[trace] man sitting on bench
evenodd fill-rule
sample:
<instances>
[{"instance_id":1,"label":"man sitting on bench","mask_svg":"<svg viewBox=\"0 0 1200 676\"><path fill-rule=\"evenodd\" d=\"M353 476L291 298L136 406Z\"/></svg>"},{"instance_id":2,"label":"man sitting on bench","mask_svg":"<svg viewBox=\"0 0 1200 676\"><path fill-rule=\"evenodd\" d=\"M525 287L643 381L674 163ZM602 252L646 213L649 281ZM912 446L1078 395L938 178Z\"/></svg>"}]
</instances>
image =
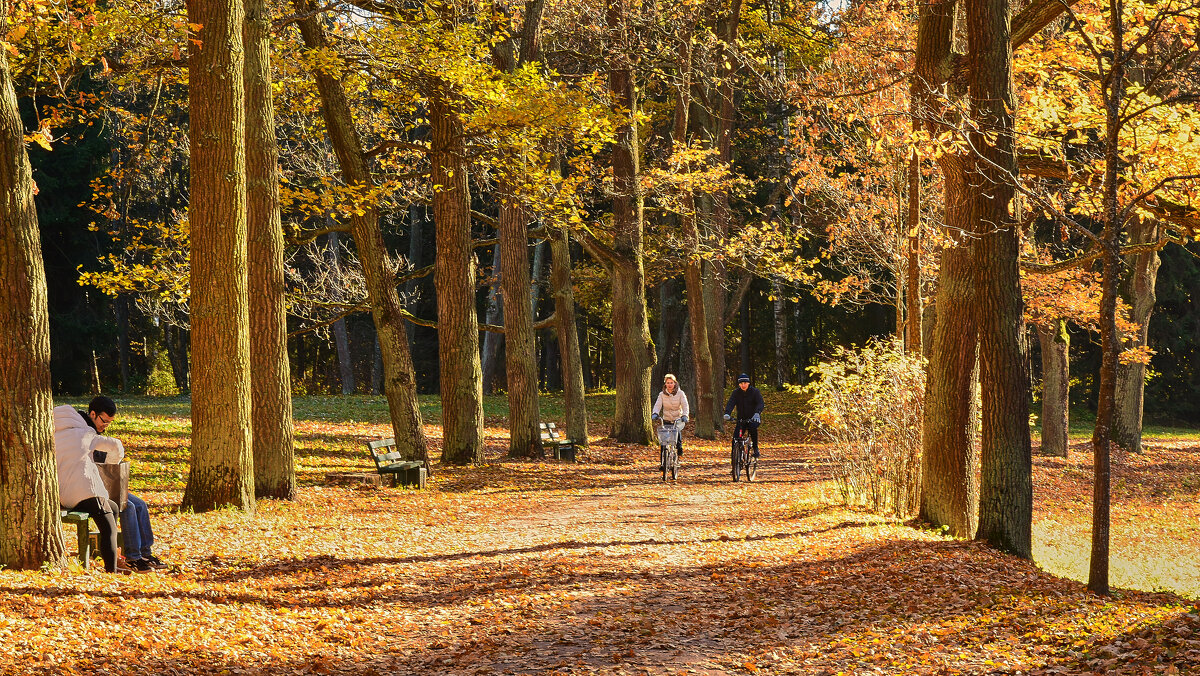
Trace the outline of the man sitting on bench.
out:
<instances>
[{"instance_id":1,"label":"man sitting on bench","mask_svg":"<svg viewBox=\"0 0 1200 676\"><path fill-rule=\"evenodd\" d=\"M112 501L96 468L96 463L118 463L124 458L124 449L120 440L101 435L116 416L116 405L109 397L99 396L92 400L86 413L74 409L68 405L56 407L53 412L55 428L54 441L58 472L61 504L69 509L88 513L95 521L100 532L99 547L107 572L148 572L168 567L152 554L153 536L146 503L132 493L128 494L128 505L120 515L124 524L125 558L128 568L118 569L116 558L116 503Z\"/></svg>"}]
</instances>

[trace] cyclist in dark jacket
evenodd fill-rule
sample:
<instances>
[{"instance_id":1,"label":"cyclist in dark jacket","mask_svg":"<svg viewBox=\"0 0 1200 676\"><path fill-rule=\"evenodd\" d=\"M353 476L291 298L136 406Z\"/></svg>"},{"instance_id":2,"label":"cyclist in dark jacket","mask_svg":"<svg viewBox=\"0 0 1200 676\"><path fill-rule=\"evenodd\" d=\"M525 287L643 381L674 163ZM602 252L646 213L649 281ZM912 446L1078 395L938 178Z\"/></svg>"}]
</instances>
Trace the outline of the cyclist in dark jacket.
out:
<instances>
[{"instance_id":1,"label":"cyclist in dark jacket","mask_svg":"<svg viewBox=\"0 0 1200 676\"><path fill-rule=\"evenodd\" d=\"M761 421L761 414L765 407L765 403L760 391L751 385L749 376L744 373L739 375L738 382L738 388L733 391L726 405L724 419L731 420L730 412L736 407L737 411L738 425L734 432L735 436L744 424L750 435L753 449L753 457L760 457L757 431ZM743 420L749 421L743 424Z\"/></svg>"}]
</instances>

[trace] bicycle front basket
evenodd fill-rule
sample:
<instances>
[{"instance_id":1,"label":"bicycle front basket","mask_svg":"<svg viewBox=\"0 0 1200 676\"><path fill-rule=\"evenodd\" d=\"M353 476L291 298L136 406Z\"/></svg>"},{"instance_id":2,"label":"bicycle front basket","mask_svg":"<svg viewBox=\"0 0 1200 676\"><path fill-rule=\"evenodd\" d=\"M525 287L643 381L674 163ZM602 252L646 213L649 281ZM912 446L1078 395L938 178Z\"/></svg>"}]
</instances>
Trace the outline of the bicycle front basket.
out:
<instances>
[{"instance_id":1,"label":"bicycle front basket","mask_svg":"<svg viewBox=\"0 0 1200 676\"><path fill-rule=\"evenodd\" d=\"M675 445L678 440L678 430L673 426L666 427L662 426L657 427L658 437L661 445Z\"/></svg>"}]
</instances>

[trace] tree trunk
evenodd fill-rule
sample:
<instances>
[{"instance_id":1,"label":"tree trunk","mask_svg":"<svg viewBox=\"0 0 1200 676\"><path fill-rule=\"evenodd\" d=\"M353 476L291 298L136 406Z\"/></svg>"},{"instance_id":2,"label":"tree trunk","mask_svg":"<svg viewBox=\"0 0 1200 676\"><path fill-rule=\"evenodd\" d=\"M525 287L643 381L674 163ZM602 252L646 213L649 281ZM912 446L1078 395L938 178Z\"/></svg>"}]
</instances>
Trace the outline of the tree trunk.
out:
<instances>
[{"instance_id":1,"label":"tree trunk","mask_svg":"<svg viewBox=\"0 0 1200 676\"><path fill-rule=\"evenodd\" d=\"M442 91L431 93L429 101L429 116L431 128L431 146L432 182L442 188L434 192L434 220L436 231L435 287L437 292L438 346L443 432L443 461L460 464L482 463L484 441L482 395L482 373L479 355L479 329L475 301L475 268L471 235L470 203L462 124Z\"/></svg>"},{"instance_id":2,"label":"tree trunk","mask_svg":"<svg viewBox=\"0 0 1200 676\"><path fill-rule=\"evenodd\" d=\"M353 364L345 318L336 319L332 325L338 369L338 377L342 395L350 395L356 390ZM342 276L340 269L341 259L341 249L338 231L328 233L327 240L327 253L328 263L335 277L340 280ZM332 218L327 217L327 225L333 226Z\"/></svg>"},{"instance_id":3,"label":"tree trunk","mask_svg":"<svg viewBox=\"0 0 1200 676\"><path fill-rule=\"evenodd\" d=\"M1125 364L1118 362L1112 440L1121 447L1131 452L1138 453L1142 450L1142 439L1144 392L1147 365L1139 362ZM1131 308L1131 320L1139 326L1132 339L1124 343L1124 347L1134 348L1148 345L1149 322L1156 302L1156 279L1161 260L1156 250L1134 256L1124 295ZM1156 241L1159 235L1157 225L1147 223L1132 229L1132 243L1146 243Z\"/></svg>"},{"instance_id":4,"label":"tree trunk","mask_svg":"<svg viewBox=\"0 0 1200 676\"><path fill-rule=\"evenodd\" d=\"M751 323L749 294L742 298L739 316L739 371L750 375L753 380L754 366L750 347Z\"/></svg>"},{"instance_id":5,"label":"tree trunk","mask_svg":"<svg viewBox=\"0 0 1200 676\"><path fill-rule=\"evenodd\" d=\"M510 438L509 458L537 458L543 455L539 426L538 391L533 308L524 298L531 285L528 249L528 214L512 185L502 182L500 189L502 200L498 221L502 292L504 314L505 361Z\"/></svg>"},{"instance_id":6,"label":"tree trunk","mask_svg":"<svg viewBox=\"0 0 1200 676\"><path fill-rule=\"evenodd\" d=\"M117 344L120 386L120 390L123 395L129 393L130 373L129 305L127 294L119 294L115 306L117 325Z\"/></svg>"},{"instance_id":7,"label":"tree trunk","mask_svg":"<svg viewBox=\"0 0 1200 676\"><path fill-rule=\"evenodd\" d=\"M426 221L421 212L422 207L414 205L409 207L409 215L410 227L408 247L408 264L414 269L422 267L424 257L423 236L423 225ZM415 303L418 295L418 279L413 278L406 281L402 307L407 307ZM406 334L411 348L414 337L415 325L410 322L405 322Z\"/></svg>"},{"instance_id":8,"label":"tree trunk","mask_svg":"<svg viewBox=\"0 0 1200 676\"><path fill-rule=\"evenodd\" d=\"M377 334L381 344L384 372L384 389L388 402L396 448L405 458L428 461L428 447L418 406L414 372L408 338L402 323L402 308L379 224L379 213L375 204L365 204L361 213L350 216L350 229L363 270ZM322 113L345 182L352 186L371 186L373 181L341 82L336 73L318 70L314 74L322 104ZM323 30L315 15L311 0L294 0L297 11L304 18L299 23L305 46L310 49L324 49L328 46Z\"/></svg>"},{"instance_id":9,"label":"tree trunk","mask_svg":"<svg viewBox=\"0 0 1200 676\"><path fill-rule=\"evenodd\" d=\"M980 233L976 262L976 308L980 323L982 410L982 443L979 529L977 537L1006 552L1026 559L1032 558L1032 467L1028 399L1027 347L1025 341L1019 263L1020 237L1013 179L1017 172L1015 145L1013 135L1016 104L1013 96L1011 30L1009 0L966 0L966 10L971 61L970 96L972 117L979 127L972 126L971 139L977 154L969 177L974 231Z\"/></svg>"},{"instance_id":10,"label":"tree trunk","mask_svg":"<svg viewBox=\"0 0 1200 676\"><path fill-rule=\"evenodd\" d=\"M505 334L489 331L483 336L482 364L483 392L490 394L495 393L500 349L505 339ZM497 278L489 289L485 315L485 323L491 325L503 325L504 319L501 286L503 278L501 244L497 243L493 248L493 275Z\"/></svg>"},{"instance_id":11,"label":"tree trunk","mask_svg":"<svg viewBox=\"0 0 1200 676\"><path fill-rule=\"evenodd\" d=\"M1069 417L1069 352L1070 338L1065 320L1059 319L1053 328L1037 327L1041 351L1043 384L1042 395L1041 454L1067 458L1069 451L1068 429Z\"/></svg>"},{"instance_id":12,"label":"tree trunk","mask_svg":"<svg viewBox=\"0 0 1200 676\"><path fill-rule=\"evenodd\" d=\"M784 390L788 379L787 369L788 365L787 350L787 315L785 311L782 286L776 279L772 286L774 325L775 351L775 388L780 391Z\"/></svg>"},{"instance_id":13,"label":"tree trunk","mask_svg":"<svg viewBox=\"0 0 1200 676\"><path fill-rule=\"evenodd\" d=\"M1101 349L1102 353L1096 422L1092 438L1094 458L1093 515L1092 547L1087 588L1097 595L1109 595L1110 534L1111 506L1110 444L1115 414L1115 402L1120 334L1116 324L1118 285L1120 266L1119 250L1122 226L1118 187L1121 158L1120 141L1122 106L1126 95L1123 10L1124 0L1111 0L1109 7L1109 23L1112 39L1112 65L1102 90L1106 109L1103 197L1105 222L1101 237L1103 271L1100 316Z\"/></svg>"},{"instance_id":14,"label":"tree trunk","mask_svg":"<svg viewBox=\"0 0 1200 676\"><path fill-rule=\"evenodd\" d=\"M0 406L5 413L0 418L0 566L8 569L39 570L44 564L63 565L65 549L59 520L58 487L53 438L48 299L34 195L32 171L25 147L24 134L6 52L0 49L0 327ZM0 0L0 36L8 33L9 0Z\"/></svg>"},{"instance_id":15,"label":"tree trunk","mask_svg":"<svg viewBox=\"0 0 1200 676\"><path fill-rule=\"evenodd\" d=\"M279 199L280 176L271 87L270 52L270 12L265 0L245 0L246 15L243 32L246 54L245 74L247 127L246 153L248 204L249 317L252 337L250 358L255 494L260 498L294 499L296 491L290 374L287 346L286 293L284 274L284 248Z\"/></svg>"},{"instance_id":16,"label":"tree trunk","mask_svg":"<svg viewBox=\"0 0 1200 676\"><path fill-rule=\"evenodd\" d=\"M969 236L970 214L962 156L947 152L938 159L945 181L945 233L949 242L942 252L936 296L937 319L931 329L922 440L922 488L920 518L931 523L945 526L955 537L972 537L977 529L978 493L970 405L978 335L973 300L974 239ZM947 84L957 32L955 2L932 5L921 4L914 78L917 106L923 125L936 136L945 129L933 121L953 113L934 93L946 87L952 101L962 94Z\"/></svg>"},{"instance_id":17,"label":"tree trunk","mask_svg":"<svg viewBox=\"0 0 1200 676\"><path fill-rule=\"evenodd\" d=\"M620 442L649 445L653 436L650 420L651 406L651 370L655 362L654 346L650 336L646 306L643 254L643 196L639 181L639 146L635 121L637 110L635 84L629 54L618 48L613 51L609 82L614 105L624 113L615 131L616 140L612 149L614 184L613 209L614 247L618 260L612 267L612 320L616 385L615 410L611 436ZM627 36L625 0L607 0L606 15L607 25L615 39L624 45Z\"/></svg>"},{"instance_id":18,"label":"tree trunk","mask_svg":"<svg viewBox=\"0 0 1200 676\"><path fill-rule=\"evenodd\" d=\"M190 307L193 363L199 365L192 373L192 440L190 473L181 506L199 513L230 505L250 512L255 508L252 436L249 331L246 134L242 2L234 0L188 0L188 22L202 26L196 39L189 44L190 233L191 247Z\"/></svg>"},{"instance_id":19,"label":"tree trunk","mask_svg":"<svg viewBox=\"0 0 1200 676\"><path fill-rule=\"evenodd\" d=\"M186 329L168 324L164 324L164 338L167 345L167 351L172 370L173 377L180 394L186 394L190 391L189 376L189 334ZM97 374L96 383L98 389L99 383Z\"/></svg>"}]
</instances>

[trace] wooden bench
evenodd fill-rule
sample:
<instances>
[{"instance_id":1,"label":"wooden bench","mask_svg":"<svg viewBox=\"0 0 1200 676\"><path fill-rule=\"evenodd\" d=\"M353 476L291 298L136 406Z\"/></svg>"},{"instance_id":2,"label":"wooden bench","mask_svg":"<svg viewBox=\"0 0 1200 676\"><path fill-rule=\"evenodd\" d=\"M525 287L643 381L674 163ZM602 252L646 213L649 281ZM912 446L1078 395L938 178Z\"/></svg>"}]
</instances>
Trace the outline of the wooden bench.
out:
<instances>
[{"instance_id":1,"label":"wooden bench","mask_svg":"<svg viewBox=\"0 0 1200 676\"><path fill-rule=\"evenodd\" d=\"M576 462L575 444L573 440L561 436L556 428L555 423L551 422L549 423L544 422L539 423L540 433L540 438L544 446L553 446L553 459Z\"/></svg>"},{"instance_id":2,"label":"wooden bench","mask_svg":"<svg viewBox=\"0 0 1200 676\"><path fill-rule=\"evenodd\" d=\"M391 477L392 485L411 486L422 490L426 487L427 475L427 469L423 461L405 461L395 449L395 438L367 442L368 449L378 472L384 478Z\"/></svg>"},{"instance_id":3,"label":"wooden bench","mask_svg":"<svg viewBox=\"0 0 1200 676\"><path fill-rule=\"evenodd\" d=\"M60 516L63 524L74 524L77 529L78 558L82 567L87 570L91 556L91 537L90 518L88 514L83 512L60 509Z\"/></svg>"}]
</instances>

